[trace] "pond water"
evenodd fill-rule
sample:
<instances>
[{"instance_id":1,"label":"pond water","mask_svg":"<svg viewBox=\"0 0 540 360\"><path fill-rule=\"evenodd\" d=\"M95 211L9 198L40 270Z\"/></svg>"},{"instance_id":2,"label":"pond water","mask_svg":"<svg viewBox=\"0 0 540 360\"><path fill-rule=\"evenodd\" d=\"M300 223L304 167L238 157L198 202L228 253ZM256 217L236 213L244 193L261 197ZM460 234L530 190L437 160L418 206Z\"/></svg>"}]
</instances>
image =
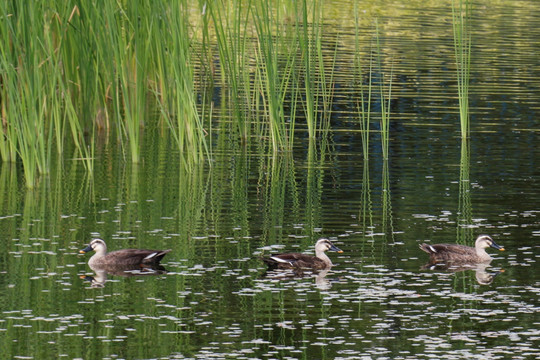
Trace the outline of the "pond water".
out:
<instances>
[{"instance_id":1,"label":"pond water","mask_svg":"<svg viewBox=\"0 0 540 360\"><path fill-rule=\"evenodd\" d=\"M540 9L531 1L478 2L471 79L471 139L463 145L460 140L451 27L447 7L429 6L416 9L414 0L391 8L367 9L367 13L385 10L379 21L385 28L384 46L395 57L389 159L384 162L376 132L370 143L369 159L364 161L359 126L347 95L335 102L330 139L326 145L302 140L292 153L265 155L229 140L217 141L210 160L187 172L179 164L179 155L157 141L159 129L145 129L144 160L138 167L126 162L118 145L101 143L93 180L75 160L59 166L35 191L25 190L19 168L1 163L0 262L0 352L5 359L164 359L171 358L226 359L462 359L527 359L540 357L539 281L540 187L538 119L540 115ZM110 249L135 248L173 249L162 262L166 272L123 275L94 273L79 252L96 235L105 239ZM495 259L487 266L452 270L424 268L429 259L418 244L446 242L472 245L477 234L491 235L506 251L487 250ZM316 273L268 272L259 257L284 250L311 253L319 236L330 238L344 253L330 253L334 266L328 271ZM336 2L334 18L346 15L349 2ZM329 24L346 47L348 30ZM346 79L348 63L337 63L337 71Z\"/></svg>"}]
</instances>

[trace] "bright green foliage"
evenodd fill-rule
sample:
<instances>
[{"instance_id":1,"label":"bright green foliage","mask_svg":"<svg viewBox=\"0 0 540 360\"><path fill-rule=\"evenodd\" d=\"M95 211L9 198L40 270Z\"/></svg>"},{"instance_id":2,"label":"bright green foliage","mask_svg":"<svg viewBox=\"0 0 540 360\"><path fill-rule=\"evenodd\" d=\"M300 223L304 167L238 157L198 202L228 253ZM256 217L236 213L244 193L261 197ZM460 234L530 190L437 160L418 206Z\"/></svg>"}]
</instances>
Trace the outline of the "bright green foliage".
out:
<instances>
[{"instance_id":1,"label":"bright green foliage","mask_svg":"<svg viewBox=\"0 0 540 360\"><path fill-rule=\"evenodd\" d=\"M452 13L454 41L454 46L456 62L458 90L459 108L461 131L462 138L468 138L470 129L469 118L469 94L470 72L471 44L471 35L470 24L471 20L472 6L469 0L459 0L459 4L456 5L456 0L452 0Z\"/></svg>"},{"instance_id":2,"label":"bright green foliage","mask_svg":"<svg viewBox=\"0 0 540 360\"><path fill-rule=\"evenodd\" d=\"M160 128L162 136L158 141L166 142L172 139L181 155L180 160L187 169L211 155L212 128L217 127L245 147L255 138L260 150L273 152L290 151L295 143L295 133L306 130L310 142L325 141L331 132L331 117L333 110L336 60L341 46L339 36L328 37L325 33L323 1L285 1L219 0L212 2L197 0L158 0L110 1L50 0L1 2L0 7L0 107L3 133L0 137L0 155L2 162L22 162L27 187L36 186L40 174L48 174L52 161L81 160L88 172L92 173L96 143L108 143L111 138L118 142L125 158L134 163L141 162L141 149L146 127ZM367 148L371 94L372 67L370 63L367 106L361 86L362 136ZM389 89L387 98L381 84L383 148L388 149ZM212 111L221 110L220 123L213 123ZM382 54L378 51L379 73ZM360 79L365 75L358 65Z\"/></svg>"}]
</instances>

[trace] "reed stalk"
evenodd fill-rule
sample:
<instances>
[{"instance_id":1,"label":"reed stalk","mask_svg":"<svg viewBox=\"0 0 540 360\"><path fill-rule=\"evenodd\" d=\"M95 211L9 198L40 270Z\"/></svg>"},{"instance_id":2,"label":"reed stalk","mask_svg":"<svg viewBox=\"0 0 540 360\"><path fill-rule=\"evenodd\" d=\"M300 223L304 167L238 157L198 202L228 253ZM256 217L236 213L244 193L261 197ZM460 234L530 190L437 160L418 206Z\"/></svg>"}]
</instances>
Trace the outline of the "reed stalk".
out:
<instances>
[{"instance_id":1,"label":"reed stalk","mask_svg":"<svg viewBox=\"0 0 540 360\"><path fill-rule=\"evenodd\" d=\"M299 106L303 106L309 140L324 137L329 130L334 96L334 74L338 53L337 38L333 48L324 33L324 17L322 2L293 2L240 0L211 2L184 0L173 2L165 0L126 2L84 2L51 0L47 2L30 2L24 6L17 2L0 3L0 65L2 71L0 81L2 132L0 139L0 156L3 161L20 161L23 165L27 186L35 186L38 175L48 173L54 155L63 160L66 152L83 161L87 171L92 171L95 137L117 137L126 158L135 163L141 162L142 130L154 121L167 128L182 154L182 161L188 168L208 154L207 133L213 126L211 114L215 94L203 87L197 76L203 72L211 77L215 74L213 48L219 52L220 89L231 104L227 110L243 144L254 138L269 138L264 145L276 152L293 149ZM373 71L378 64L370 60L367 86L363 86L360 59L358 15L356 19L357 59L361 99L357 104L360 113L364 155L367 159L373 95ZM380 93L382 105L381 131L384 149L388 149L388 130L391 91L381 83ZM379 68L381 74L381 46L377 39ZM159 120L150 112L158 108Z\"/></svg>"},{"instance_id":2,"label":"reed stalk","mask_svg":"<svg viewBox=\"0 0 540 360\"><path fill-rule=\"evenodd\" d=\"M295 57L297 45L295 39L287 38L281 23L282 17L280 6L274 6L274 1L254 2L253 19L257 37L257 48L255 52L257 67L257 77L258 85L262 92L263 103L268 120L268 126L271 145L274 152L291 148L294 136L294 118L289 123L288 127L285 121L284 110L284 102L290 88L295 61Z\"/></svg>"},{"instance_id":3,"label":"reed stalk","mask_svg":"<svg viewBox=\"0 0 540 360\"><path fill-rule=\"evenodd\" d=\"M123 9L120 3L105 2L103 11L107 28L108 40L112 56L112 63L115 64L116 77L112 82L113 108L117 119L124 119L117 122L121 134L126 137L132 162L136 163L140 162L140 117L144 108L140 94L143 80L141 74L136 41L139 22L144 20L138 17L138 7L127 6ZM121 141L122 146L126 144Z\"/></svg>"},{"instance_id":4,"label":"reed stalk","mask_svg":"<svg viewBox=\"0 0 540 360\"><path fill-rule=\"evenodd\" d=\"M367 85L364 87L363 73L363 69L361 57L360 36L360 30L357 3L355 2L355 54L354 58L355 78L354 82L357 88L356 92L360 95L357 99L357 109L360 119L360 130L364 160L368 160L369 156L369 150L370 118L371 112L372 90L373 58L371 55L369 59L369 63Z\"/></svg>"},{"instance_id":5,"label":"reed stalk","mask_svg":"<svg viewBox=\"0 0 540 360\"><path fill-rule=\"evenodd\" d=\"M238 132L242 142L247 142L250 137L249 110L252 100L251 80L249 70L248 33L248 21L251 15L251 1L236 0L231 2L223 2L219 1L206 3L207 10L212 19L220 57L221 71L223 82L222 91L226 92Z\"/></svg>"},{"instance_id":6,"label":"reed stalk","mask_svg":"<svg viewBox=\"0 0 540 360\"><path fill-rule=\"evenodd\" d=\"M304 78L304 102L305 114L308 131L308 135L310 139L314 139L316 135L316 127L317 116L316 101L315 99L317 95L316 82L316 73L315 64L313 63L315 50L313 42L316 29L316 24L314 23L309 24L308 19L308 10L307 1L305 0L301 2L300 12L302 15L302 22L297 24L297 28L300 28L302 32L299 38L299 47L302 55Z\"/></svg>"},{"instance_id":7,"label":"reed stalk","mask_svg":"<svg viewBox=\"0 0 540 360\"><path fill-rule=\"evenodd\" d=\"M469 103L470 64L471 54L471 32L470 25L472 9L472 3L468 0L460 0L456 5L456 0L452 0L452 20L454 40L454 46L456 65L459 107L461 138L468 138L470 130Z\"/></svg>"},{"instance_id":8,"label":"reed stalk","mask_svg":"<svg viewBox=\"0 0 540 360\"><path fill-rule=\"evenodd\" d=\"M330 121L333 113L333 104L335 92L335 75L336 63L338 55L338 37L336 37L332 52L326 62L327 56L324 55L322 38L324 38L322 33L319 33L316 37L318 68L319 95L320 103L321 119L318 126L318 130L324 139L329 131L331 125ZM318 26L319 30L322 27ZM320 16L322 17L322 12Z\"/></svg>"},{"instance_id":9,"label":"reed stalk","mask_svg":"<svg viewBox=\"0 0 540 360\"><path fill-rule=\"evenodd\" d=\"M46 118L51 105L51 99L55 94L47 92L48 81L53 81L47 71L52 61L44 56L48 42L45 37L49 35L43 33L47 17L43 15L44 10L39 5L26 7L19 7L3 4L1 10L3 40L0 63L2 70L3 96L2 100L4 136L11 137L6 139L11 145L3 144L3 158L13 158L9 148L15 148L18 156L23 164L26 186L30 188L35 186L38 174L48 173L50 166L50 159L53 133Z\"/></svg>"},{"instance_id":10,"label":"reed stalk","mask_svg":"<svg viewBox=\"0 0 540 360\"><path fill-rule=\"evenodd\" d=\"M332 112L332 106L334 86L334 71L337 54L337 46L334 47L333 55L330 59L331 63L327 64L325 57L323 42L324 37L322 32L323 26L323 9L322 4L318 1L313 2L311 9L308 6L308 2L304 0L299 11L302 15L301 20L295 28L302 30L298 36L299 48L301 52L302 56L304 92L304 109L308 131L308 135L310 139L315 139L318 133L328 130L330 119Z\"/></svg>"},{"instance_id":11,"label":"reed stalk","mask_svg":"<svg viewBox=\"0 0 540 360\"><path fill-rule=\"evenodd\" d=\"M390 115L392 82L393 68L393 64L392 66L388 88L388 94L386 97L384 73L382 66L382 57L379 33L379 28L377 19L375 20L376 30L376 43L377 57L378 71L380 78L379 83L381 111L380 122L381 144L383 159L387 160L389 156L389 145Z\"/></svg>"},{"instance_id":12,"label":"reed stalk","mask_svg":"<svg viewBox=\"0 0 540 360\"><path fill-rule=\"evenodd\" d=\"M208 152L202 120L197 107L196 92L194 82L194 66L192 58L193 45L190 30L188 2L184 0L167 4L168 8L163 13L163 19L154 19L159 26L157 30L165 40L160 42L155 42L154 47L156 66L158 70L157 78L166 80L159 89L158 98L162 116L165 120L178 147L182 154L182 164L190 169L194 163L201 161Z\"/></svg>"}]
</instances>

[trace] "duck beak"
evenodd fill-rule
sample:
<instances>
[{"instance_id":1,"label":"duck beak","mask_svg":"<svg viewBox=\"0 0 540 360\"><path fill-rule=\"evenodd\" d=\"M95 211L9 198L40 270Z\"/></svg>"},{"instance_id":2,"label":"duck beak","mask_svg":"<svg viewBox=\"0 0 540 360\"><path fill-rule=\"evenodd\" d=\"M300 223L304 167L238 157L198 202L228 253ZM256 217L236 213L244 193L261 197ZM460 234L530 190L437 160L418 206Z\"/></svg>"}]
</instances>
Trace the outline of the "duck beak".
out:
<instances>
[{"instance_id":1,"label":"duck beak","mask_svg":"<svg viewBox=\"0 0 540 360\"><path fill-rule=\"evenodd\" d=\"M501 246L497 244L493 241L492 241L490 246L501 251L505 251L504 247Z\"/></svg>"},{"instance_id":2,"label":"duck beak","mask_svg":"<svg viewBox=\"0 0 540 360\"><path fill-rule=\"evenodd\" d=\"M335 245L332 244L332 245L329 250L334 251L339 253L343 253L343 251L335 246Z\"/></svg>"},{"instance_id":3,"label":"duck beak","mask_svg":"<svg viewBox=\"0 0 540 360\"><path fill-rule=\"evenodd\" d=\"M85 248L80 250L79 253L83 254L93 250L91 246L89 245Z\"/></svg>"}]
</instances>

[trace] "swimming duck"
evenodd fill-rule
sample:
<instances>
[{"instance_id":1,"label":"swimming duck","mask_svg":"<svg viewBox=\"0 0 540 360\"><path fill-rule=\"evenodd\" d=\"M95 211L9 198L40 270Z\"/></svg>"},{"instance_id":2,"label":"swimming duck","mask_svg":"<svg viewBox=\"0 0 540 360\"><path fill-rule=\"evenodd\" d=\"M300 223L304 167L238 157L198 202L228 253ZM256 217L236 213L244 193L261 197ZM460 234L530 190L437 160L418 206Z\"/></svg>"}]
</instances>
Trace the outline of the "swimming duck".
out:
<instances>
[{"instance_id":1,"label":"swimming duck","mask_svg":"<svg viewBox=\"0 0 540 360\"><path fill-rule=\"evenodd\" d=\"M104 240L100 239L93 239L88 246L80 251L80 253L86 253L93 250L97 252L89 259L88 263L90 267L94 267L114 265L138 265L142 266L159 264L163 257L173 249L163 250L126 249L114 251L107 254L107 247Z\"/></svg>"},{"instance_id":2,"label":"swimming duck","mask_svg":"<svg viewBox=\"0 0 540 360\"><path fill-rule=\"evenodd\" d=\"M474 248L468 246L456 244L421 244L420 248L430 255L430 261L435 262L449 262L472 263L477 263L488 262L492 260L491 256L485 251L486 248L491 247L504 252L504 248L495 243L491 237L487 235L480 235L476 240Z\"/></svg>"},{"instance_id":3,"label":"swimming duck","mask_svg":"<svg viewBox=\"0 0 540 360\"><path fill-rule=\"evenodd\" d=\"M285 253L273 255L267 258L261 258L270 268L286 269L309 268L317 270L329 269L333 265L329 257L324 253L327 251L335 251L339 253L344 252L338 248L329 240L325 238L320 238L315 245L315 250L316 256L299 253Z\"/></svg>"}]
</instances>

